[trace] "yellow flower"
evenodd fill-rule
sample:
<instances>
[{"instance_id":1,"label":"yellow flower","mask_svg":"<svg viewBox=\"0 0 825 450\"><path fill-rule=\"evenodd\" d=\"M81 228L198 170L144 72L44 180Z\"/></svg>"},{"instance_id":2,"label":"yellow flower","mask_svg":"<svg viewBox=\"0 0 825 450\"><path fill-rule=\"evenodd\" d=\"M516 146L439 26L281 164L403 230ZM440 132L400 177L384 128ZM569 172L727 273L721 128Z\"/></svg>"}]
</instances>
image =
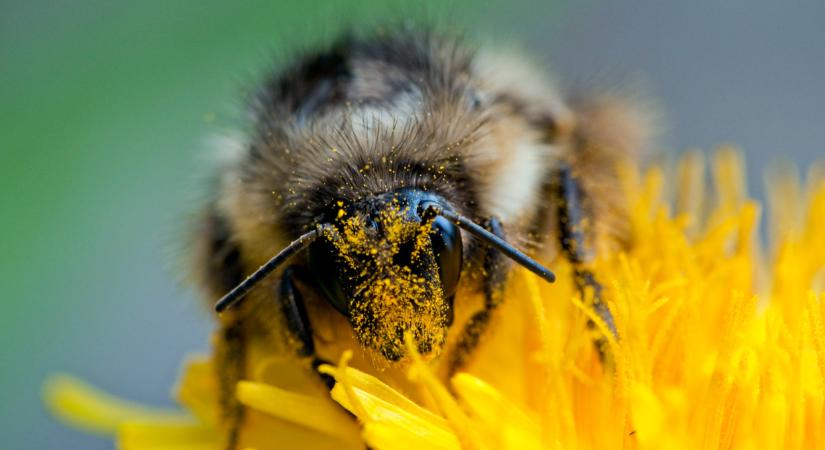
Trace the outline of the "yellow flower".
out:
<instances>
[{"instance_id":1,"label":"yellow flower","mask_svg":"<svg viewBox=\"0 0 825 450\"><path fill-rule=\"evenodd\" d=\"M626 169L623 186L632 203L632 241L626 252L605 256L592 267L603 280L620 339L609 339L608 364L603 364L594 346L588 319L605 328L577 296L568 265L554 264L560 281L550 286L521 271L515 271L501 315L508 317L493 328L469 367L444 386L407 343L413 359L407 374L412 384L420 388L419 404L373 376L347 366L347 353L336 367L321 367L337 381L330 395L296 365L275 359L259 360L254 377L237 385L237 396L249 411L242 432L242 448L269 449L282 448L389 449L782 449L825 448L825 240L825 175L812 169L805 189L789 175L778 176L770 184L772 242L764 252L756 235L760 207L745 198L741 161L735 151L718 152L713 165L716 193L704 194L703 159L697 154L686 155L675 170L675 186L666 185L662 169L652 168L643 177ZM189 362L177 392L185 413L148 410L111 398L65 376L48 382L46 398L54 413L79 428L113 434L122 449L222 449L216 384L208 357Z\"/></svg>"}]
</instances>

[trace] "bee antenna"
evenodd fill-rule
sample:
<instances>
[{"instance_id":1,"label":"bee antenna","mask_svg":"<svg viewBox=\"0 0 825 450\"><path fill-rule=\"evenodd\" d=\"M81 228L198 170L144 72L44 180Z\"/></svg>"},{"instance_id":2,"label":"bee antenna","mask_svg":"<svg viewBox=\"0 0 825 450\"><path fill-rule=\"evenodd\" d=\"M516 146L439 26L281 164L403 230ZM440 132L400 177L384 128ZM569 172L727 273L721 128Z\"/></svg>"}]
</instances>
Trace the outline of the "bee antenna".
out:
<instances>
[{"instance_id":1,"label":"bee antenna","mask_svg":"<svg viewBox=\"0 0 825 450\"><path fill-rule=\"evenodd\" d=\"M315 229L304 234L292 242L283 249L249 276L242 282L221 298L215 305L215 311L220 313L226 310L244 298L247 293L259 282L276 269L288 259L295 254L305 249L314 241L319 237L323 235L325 229L331 225L328 224L317 225Z\"/></svg>"},{"instance_id":2,"label":"bee antenna","mask_svg":"<svg viewBox=\"0 0 825 450\"><path fill-rule=\"evenodd\" d=\"M428 202L423 207L424 213L424 217L435 215L439 215L453 222L465 230L469 232L486 243L496 248L512 260L544 279L551 283L555 281L555 274L551 271L509 243L486 229L467 218L450 210L445 209L443 206L436 203Z\"/></svg>"}]
</instances>

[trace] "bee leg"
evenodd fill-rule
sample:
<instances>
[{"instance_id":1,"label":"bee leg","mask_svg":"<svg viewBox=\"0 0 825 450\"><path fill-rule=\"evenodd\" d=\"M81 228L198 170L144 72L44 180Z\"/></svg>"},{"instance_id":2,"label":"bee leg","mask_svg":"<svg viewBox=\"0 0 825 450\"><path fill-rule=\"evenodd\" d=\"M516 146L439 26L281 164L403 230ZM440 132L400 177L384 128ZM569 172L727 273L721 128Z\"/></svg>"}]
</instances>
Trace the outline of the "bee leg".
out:
<instances>
[{"instance_id":1,"label":"bee leg","mask_svg":"<svg viewBox=\"0 0 825 450\"><path fill-rule=\"evenodd\" d=\"M311 358L312 366L328 388L332 389L334 385L334 379L328 375L317 372L319 366L328 362L316 356L312 329L306 309L303 297L295 284L295 279L299 278L300 272L299 267L289 266L284 271L278 288L277 297L281 310L286 321L287 329L298 341L298 347L297 352L299 356Z\"/></svg>"},{"instance_id":2,"label":"bee leg","mask_svg":"<svg viewBox=\"0 0 825 450\"><path fill-rule=\"evenodd\" d=\"M452 353L448 368L450 377L465 366L473 352L478 345L482 336L488 327L493 313L501 303L503 299L503 292L502 287L506 279L507 274L503 256L499 251L487 246L483 262L484 278L483 282L484 304L483 309L473 315L465 325ZM490 218L484 224L486 228L498 237L504 239L503 227L497 218Z\"/></svg>"},{"instance_id":3,"label":"bee leg","mask_svg":"<svg viewBox=\"0 0 825 450\"><path fill-rule=\"evenodd\" d=\"M246 347L247 339L243 322L239 319L225 325L219 333L214 355L217 371L219 390L219 401L224 418L224 422L228 427L227 441L226 449L231 450L236 449L238 443L240 430L244 420L244 406L236 399L235 390L238 382L244 378L246 359Z\"/></svg>"},{"instance_id":4,"label":"bee leg","mask_svg":"<svg viewBox=\"0 0 825 450\"><path fill-rule=\"evenodd\" d=\"M583 189L569 167L565 165L558 170L555 187L555 204L557 208L557 215L560 245L567 259L573 264L575 281L583 301L590 301L595 312L614 336L618 336L613 317L603 298L603 287L587 264L592 261L594 252L592 238L592 218L589 214L586 204L587 199ZM605 339L601 339L596 343L603 358L606 344ZM595 325L590 321L589 326Z\"/></svg>"}]
</instances>

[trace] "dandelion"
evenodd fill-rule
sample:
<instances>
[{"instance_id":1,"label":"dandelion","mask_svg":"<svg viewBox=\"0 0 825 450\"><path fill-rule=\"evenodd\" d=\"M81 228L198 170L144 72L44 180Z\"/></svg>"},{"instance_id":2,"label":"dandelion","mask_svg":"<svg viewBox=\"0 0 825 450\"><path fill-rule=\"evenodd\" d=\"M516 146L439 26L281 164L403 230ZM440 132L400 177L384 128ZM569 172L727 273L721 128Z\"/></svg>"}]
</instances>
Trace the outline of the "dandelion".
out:
<instances>
[{"instance_id":1,"label":"dandelion","mask_svg":"<svg viewBox=\"0 0 825 450\"><path fill-rule=\"evenodd\" d=\"M825 181L822 170L812 170L804 187L790 175L774 176L769 184L771 240L764 251L756 234L760 206L744 197L742 162L735 151L719 151L713 162L715 193L706 193L702 158L697 153L683 157L675 171L676 186L666 186L662 168L652 168L643 175L626 169L622 187L632 204L630 245L622 252L603 256L593 267L605 285L605 297L614 316L619 338L608 340L609 358L605 359L595 349L590 321L605 327L576 294L570 267L559 261L553 265L559 281L552 285L541 283L521 269L515 270L501 314L508 317L493 328L466 370L443 384L407 341L411 361L406 376L422 393L414 399L378 378L348 366L348 353L337 364L320 367L337 382L330 393L298 366L273 358L261 358L252 377L237 384L237 397L249 411L241 432L242 448L425 449L752 449L825 448ZM47 383L46 400L54 413L79 428L113 435L122 449L222 449L216 384L209 357L188 361L176 395L185 412L157 411L123 402L62 375Z\"/></svg>"}]
</instances>

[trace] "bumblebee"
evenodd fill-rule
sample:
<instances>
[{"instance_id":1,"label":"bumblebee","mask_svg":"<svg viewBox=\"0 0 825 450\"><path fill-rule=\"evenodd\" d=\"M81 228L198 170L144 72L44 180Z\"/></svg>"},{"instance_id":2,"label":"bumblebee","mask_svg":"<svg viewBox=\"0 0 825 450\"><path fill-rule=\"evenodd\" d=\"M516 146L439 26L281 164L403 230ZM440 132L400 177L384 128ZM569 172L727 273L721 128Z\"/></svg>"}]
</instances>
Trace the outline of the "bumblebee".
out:
<instances>
[{"instance_id":1,"label":"bumblebee","mask_svg":"<svg viewBox=\"0 0 825 450\"><path fill-rule=\"evenodd\" d=\"M403 364L407 351L403 336L409 334L420 353L444 366L445 377L466 365L503 300L502 291L514 262L552 283L554 274L538 262L561 256L573 263L578 289L591 292L593 309L614 332L612 316L601 297L601 285L587 265L610 235L621 237L621 202L617 195L615 166L623 158L635 158L648 144L651 128L648 113L613 94L567 99L527 60L511 54L469 47L462 39L427 31L403 29L360 36L346 35L317 52L305 54L261 83L249 102L249 133L229 147L232 157L220 167L212 197L200 219L192 253L197 282L220 315L215 357L229 432L229 447L234 449L243 412L233 395L235 384L245 376L251 347L292 354L314 366L337 357L344 348L360 348L365 362L387 366ZM460 296L477 289L484 293L482 305L468 305Z\"/></svg>"}]
</instances>

